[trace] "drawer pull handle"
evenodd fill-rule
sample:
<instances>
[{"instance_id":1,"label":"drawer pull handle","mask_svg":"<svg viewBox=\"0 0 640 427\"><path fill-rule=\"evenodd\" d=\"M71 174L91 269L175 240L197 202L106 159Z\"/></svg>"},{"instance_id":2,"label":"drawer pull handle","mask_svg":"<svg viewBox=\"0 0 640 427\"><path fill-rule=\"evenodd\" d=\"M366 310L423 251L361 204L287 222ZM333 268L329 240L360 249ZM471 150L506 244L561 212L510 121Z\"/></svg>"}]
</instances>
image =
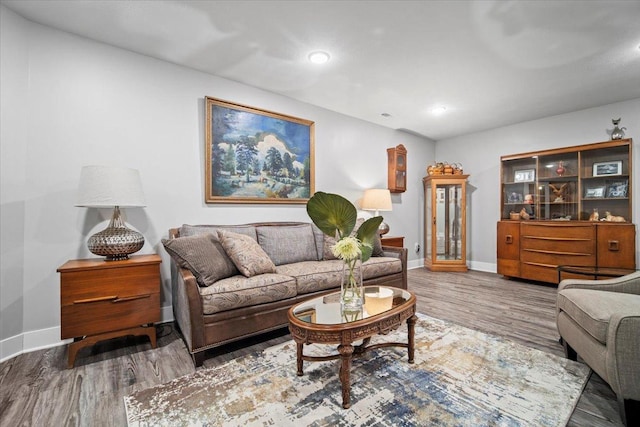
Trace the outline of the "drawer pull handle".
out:
<instances>
[{"instance_id":1,"label":"drawer pull handle","mask_svg":"<svg viewBox=\"0 0 640 427\"><path fill-rule=\"evenodd\" d=\"M93 298L80 300L77 300L72 303L76 304L82 304L98 302L106 301L110 301L113 303L123 302L145 298L149 298L151 294L147 294L143 295L139 295L127 297L120 298L116 295L100 297Z\"/></svg>"},{"instance_id":2,"label":"drawer pull handle","mask_svg":"<svg viewBox=\"0 0 640 427\"><path fill-rule=\"evenodd\" d=\"M513 242L513 236L511 235L506 235L505 242L508 244L512 244Z\"/></svg>"},{"instance_id":3,"label":"drawer pull handle","mask_svg":"<svg viewBox=\"0 0 640 427\"><path fill-rule=\"evenodd\" d=\"M97 302L104 301L113 300L117 299L117 295L112 295L114 296L108 296L92 298L89 299L77 300L74 301L73 304L81 304Z\"/></svg>"},{"instance_id":4,"label":"drawer pull handle","mask_svg":"<svg viewBox=\"0 0 640 427\"><path fill-rule=\"evenodd\" d=\"M619 251L619 241L615 240L608 240L608 249L611 251Z\"/></svg>"},{"instance_id":5,"label":"drawer pull handle","mask_svg":"<svg viewBox=\"0 0 640 427\"><path fill-rule=\"evenodd\" d=\"M127 297L119 298L116 297L112 302L115 303L129 301L140 299L149 298L150 296L150 294L145 294L147 295L140 295Z\"/></svg>"}]
</instances>

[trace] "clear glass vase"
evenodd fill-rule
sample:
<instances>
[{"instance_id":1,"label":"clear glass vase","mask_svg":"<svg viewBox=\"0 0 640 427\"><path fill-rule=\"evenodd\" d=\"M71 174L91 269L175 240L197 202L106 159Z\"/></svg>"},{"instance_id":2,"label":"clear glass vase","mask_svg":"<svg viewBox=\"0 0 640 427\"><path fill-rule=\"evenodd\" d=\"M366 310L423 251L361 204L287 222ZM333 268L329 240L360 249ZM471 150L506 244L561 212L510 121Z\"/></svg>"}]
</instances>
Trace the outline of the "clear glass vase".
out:
<instances>
[{"instance_id":1,"label":"clear glass vase","mask_svg":"<svg viewBox=\"0 0 640 427\"><path fill-rule=\"evenodd\" d=\"M343 311L358 311L362 309L364 300L362 269L362 263L360 257L352 260L344 260L343 267L343 272L341 288L341 296L340 300Z\"/></svg>"}]
</instances>

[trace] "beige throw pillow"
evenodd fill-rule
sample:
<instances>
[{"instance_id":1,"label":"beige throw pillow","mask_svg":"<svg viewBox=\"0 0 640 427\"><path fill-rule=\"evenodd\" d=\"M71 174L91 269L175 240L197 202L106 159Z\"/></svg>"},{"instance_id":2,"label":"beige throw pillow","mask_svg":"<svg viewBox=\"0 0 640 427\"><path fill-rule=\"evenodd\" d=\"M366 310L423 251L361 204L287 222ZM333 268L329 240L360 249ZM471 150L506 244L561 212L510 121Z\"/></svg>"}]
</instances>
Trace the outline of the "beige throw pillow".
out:
<instances>
[{"instance_id":1,"label":"beige throw pillow","mask_svg":"<svg viewBox=\"0 0 640 427\"><path fill-rule=\"evenodd\" d=\"M251 277L259 274L276 272L276 267L270 258L254 239L245 235L222 230L218 230L218 238L224 249L242 275L247 277Z\"/></svg>"},{"instance_id":2,"label":"beige throw pillow","mask_svg":"<svg viewBox=\"0 0 640 427\"><path fill-rule=\"evenodd\" d=\"M162 239L162 243L167 251L179 266L190 270L195 276L197 281L200 286L209 286L221 279L233 276L238 274L238 270L214 235L209 233L171 239Z\"/></svg>"}]
</instances>

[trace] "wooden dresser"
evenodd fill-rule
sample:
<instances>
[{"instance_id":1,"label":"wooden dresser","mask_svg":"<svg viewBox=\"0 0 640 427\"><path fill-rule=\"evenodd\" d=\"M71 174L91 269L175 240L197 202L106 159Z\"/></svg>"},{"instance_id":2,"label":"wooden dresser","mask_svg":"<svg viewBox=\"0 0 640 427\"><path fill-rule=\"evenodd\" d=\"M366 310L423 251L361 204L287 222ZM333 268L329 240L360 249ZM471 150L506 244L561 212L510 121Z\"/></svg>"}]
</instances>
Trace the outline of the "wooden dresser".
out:
<instances>
[{"instance_id":1,"label":"wooden dresser","mask_svg":"<svg viewBox=\"0 0 640 427\"><path fill-rule=\"evenodd\" d=\"M152 347L156 348L156 335L153 323L160 321L160 275L159 266L161 259L157 254L133 256L126 260L108 261L101 259L81 259L68 261L57 270L60 274L61 339L74 338L74 342L69 346L68 359L68 366L73 367L78 350L83 347L92 345L103 340L125 335L147 335L151 341Z\"/></svg>"},{"instance_id":2,"label":"wooden dresser","mask_svg":"<svg viewBox=\"0 0 640 427\"><path fill-rule=\"evenodd\" d=\"M564 265L609 268L635 269L635 224L619 223L564 221L553 222L549 221L532 222L507 220L498 222L497 238L498 242L498 273L508 277L516 277L558 284L557 266Z\"/></svg>"}]
</instances>

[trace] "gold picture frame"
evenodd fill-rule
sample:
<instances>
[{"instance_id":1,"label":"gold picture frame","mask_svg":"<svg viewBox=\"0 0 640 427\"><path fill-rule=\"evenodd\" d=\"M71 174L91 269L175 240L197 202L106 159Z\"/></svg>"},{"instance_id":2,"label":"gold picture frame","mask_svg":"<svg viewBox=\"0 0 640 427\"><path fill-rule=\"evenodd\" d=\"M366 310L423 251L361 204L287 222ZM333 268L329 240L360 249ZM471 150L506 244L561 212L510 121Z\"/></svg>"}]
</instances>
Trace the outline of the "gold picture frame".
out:
<instances>
[{"instance_id":1,"label":"gold picture frame","mask_svg":"<svg viewBox=\"0 0 640 427\"><path fill-rule=\"evenodd\" d=\"M315 191L314 151L315 147L313 121L277 113L210 97L205 97L205 203L259 203L282 204L305 204Z\"/></svg>"}]
</instances>

